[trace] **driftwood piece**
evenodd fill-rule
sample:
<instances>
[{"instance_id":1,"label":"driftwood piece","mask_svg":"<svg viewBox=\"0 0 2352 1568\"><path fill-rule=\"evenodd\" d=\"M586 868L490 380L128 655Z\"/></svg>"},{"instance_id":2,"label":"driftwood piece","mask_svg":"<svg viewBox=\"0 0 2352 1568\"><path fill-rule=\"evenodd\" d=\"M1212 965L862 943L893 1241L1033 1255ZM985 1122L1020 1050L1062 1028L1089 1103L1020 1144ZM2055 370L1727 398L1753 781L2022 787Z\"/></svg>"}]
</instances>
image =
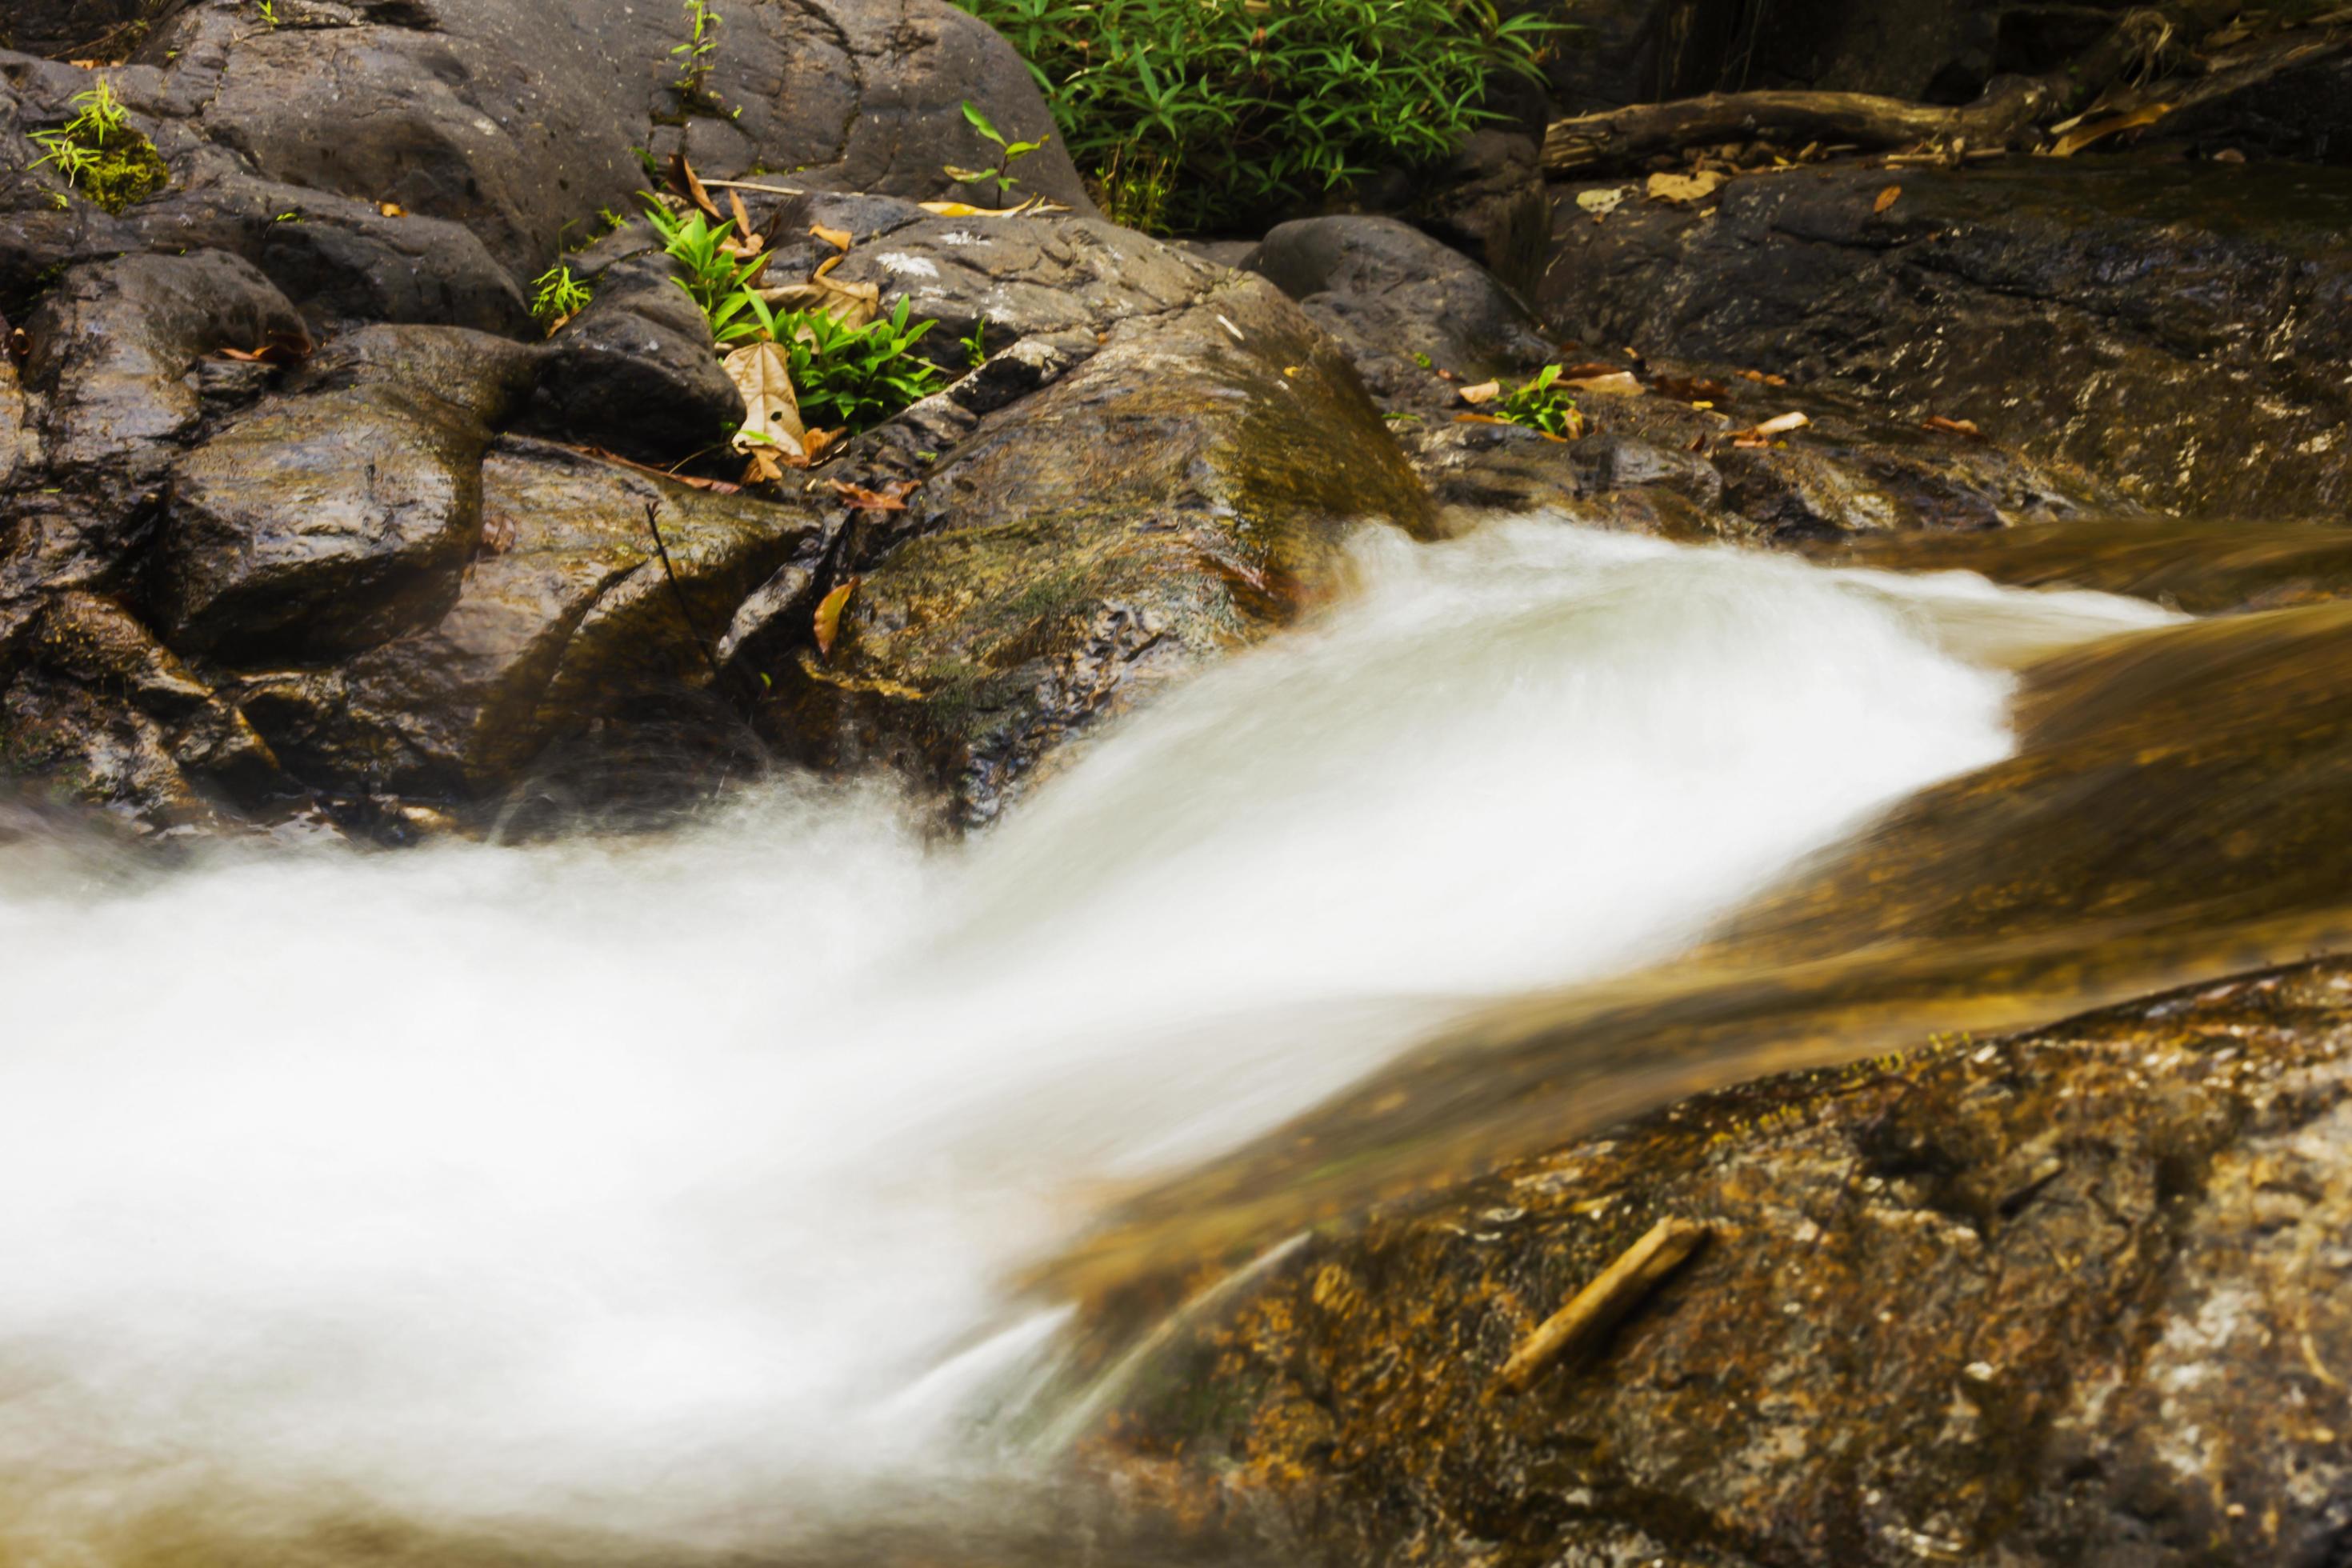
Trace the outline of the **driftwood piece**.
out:
<instances>
[{"instance_id":1,"label":"driftwood piece","mask_svg":"<svg viewBox=\"0 0 2352 1568\"><path fill-rule=\"evenodd\" d=\"M1541 1324L1521 1342L1498 1373L1497 1385L1506 1393L1523 1393L1549 1367L1590 1347L1639 1305L1706 1240L1710 1230L1703 1224L1669 1217L1659 1222L1563 1308Z\"/></svg>"},{"instance_id":2,"label":"driftwood piece","mask_svg":"<svg viewBox=\"0 0 2352 1568\"><path fill-rule=\"evenodd\" d=\"M1548 128L1542 154L1545 172L1559 177L1604 170L1698 146L1761 140L1788 143L1822 142L1874 151L1921 144L2017 151L2038 145L2049 123L2084 110L2118 116L2158 105L2166 112L2234 94L2285 71L2352 49L2352 27L2301 29L2273 35L2209 60L2195 60L2180 74L2158 77L2153 68L2176 36L2174 24L2158 11L2130 11L2070 69L2038 77L1999 77L1972 105L1941 107L1863 93L1785 91L1727 93L1561 119ZM2118 85L2138 76L2147 78L2136 87Z\"/></svg>"}]
</instances>

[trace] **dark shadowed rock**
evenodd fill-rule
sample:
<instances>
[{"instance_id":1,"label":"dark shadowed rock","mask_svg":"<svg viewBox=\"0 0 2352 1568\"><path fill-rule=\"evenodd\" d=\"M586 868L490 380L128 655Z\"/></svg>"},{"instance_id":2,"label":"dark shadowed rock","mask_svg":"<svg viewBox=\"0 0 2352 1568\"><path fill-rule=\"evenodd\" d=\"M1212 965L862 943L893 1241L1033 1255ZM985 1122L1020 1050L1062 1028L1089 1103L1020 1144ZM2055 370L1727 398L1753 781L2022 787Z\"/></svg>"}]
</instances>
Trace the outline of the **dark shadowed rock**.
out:
<instances>
[{"instance_id":1,"label":"dark shadowed rock","mask_svg":"<svg viewBox=\"0 0 2352 1568\"><path fill-rule=\"evenodd\" d=\"M1269 232L1247 265L1302 304L1310 317L1347 345L1368 386L1384 399L1398 400L1406 383L1425 384L1428 378L1415 354L1476 381L1499 373L1528 371L1551 356L1528 310L1490 273L1451 247L1391 217L1331 216L1286 222Z\"/></svg>"},{"instance_id":2,"label":"dark shadowed rock","mask_svg":"<svg viewBox=\"0 0 2352 1568\"><path fill-rule=\"evenodd\" d=\"M215 823L215 805L251 805L280 784L275 757L237 710L219 698L118 604L91 595L69 592L49 596L13 637L0 635L0 776L13 786L117 811L155 828Z\"/></svg>"},{"instance_id":3,"label":"dark shadowed rock","mask_svg":"<svg viewBox=\"0 0 2352 1568\"><path fill-rule=\"evenodd\" d=\"M2333 962L2175 994L1988 1046L1971 1040L1717 1094L1301 1242L1154 1363L1102 1446L1104 1461L1155 1489L1298 1541L1311 1560L1480 1564L1785 1563L2259 1564L2328 1562L2345 1540L2352 1300L2329 1285L2348 1268L2343 1195L2352 1189L2352 966ZM1515 1347L1664 1217L1706 1226L1706 1247L1597 1344L1512 1397L1496 1383Z\"/></svg>"},{"instance_id":4,"label":"dark shadowed rock","mask_svg":"<svg viewBox=\"0 0 2352 1568\"><path fill-rule=\"evenodd\" d=\"M1630 203L1599 225L1563 195L1541 307L1555 329L1590 340L1786 374L1906 419L1963 418L2033 458L2083 469L2146 506L2195 512L2339 516L2352 492L2352 455L2339 437L2351 408L2337 367L2352 355L2346 254L2326 237L2352 216L2352 179L2323 168L2145 165L2128 162L2058 171L2018 165L1968 173L1904 170L1901 198L1881 214L1875 201L1895 176L1875 170L1811 171L1735 181L1714 210Z\"/></svg>"},{"instance_id":5,"label":"dark shadowed rock","mask_svg":"<svg viewBox=\"0 0 2352 1568\"><path fill-rule=\"evenodd\" d=\"M625 716L634 702L696 690L710 679L700 639L716 637L751 589L792 559L822 555L825 529L814 512L739 497L715 496L543 444L507 439L481 466L480 542L446 610L432 622L323 670L248 671L231 683L238 700L304 781L341 791L415 793L460 802L495 794L555 738ZM646 512L656 504L677 587L656 560Z\"/></svg>"},{"instance_id":6,"label":"dark shadowed rock","mask_svg":"<svg viewBox=\"0 0 2352 1568\"><path fill-rule=\"evenodd\" d=\"M703 311L674 280L666 259L638 258L609 267L596 275L592 304L552 338L542 359L529 427L577 443L602 446L635 458L667 460L713 446L743 416L743 399L725 373Z\"/></svg>"}]
</instances>

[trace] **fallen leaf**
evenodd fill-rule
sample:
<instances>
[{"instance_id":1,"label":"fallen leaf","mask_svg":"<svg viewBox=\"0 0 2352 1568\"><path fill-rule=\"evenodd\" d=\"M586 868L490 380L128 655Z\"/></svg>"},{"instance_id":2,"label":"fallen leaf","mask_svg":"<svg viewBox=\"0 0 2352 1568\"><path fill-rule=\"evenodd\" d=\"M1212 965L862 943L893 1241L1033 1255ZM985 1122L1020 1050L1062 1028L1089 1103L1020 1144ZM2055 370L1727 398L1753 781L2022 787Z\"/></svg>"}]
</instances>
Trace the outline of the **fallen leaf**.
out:
<instances>
[{"instance_id":1,"label":"fallen leaf","mask_svg":"<svg viewBox=\"0 0 2352 1568\"><path fill-rule=\"evenodd\" d=\"M1475 405L1484 405L1498 397L1502 390L1499 381L1491 380L1484 383L1461 388L1458 395L1463 402Z\"/></svg>"},{"instance_id":2,"label":"fallen leaf","mask_svg":"<svg viewBox=\"0 0 2352 1568\"><path fill-rule=\"evenodd\" d=\"M1712 171L1702 171L1694 174L1654 174L1649 177L1645 192L1650 199L1675 205L1686 205L1703 200L1711 195L1725 183L1725 175Z\"/></svg>"},{"instance_id":3,"label":"fallen leaf","mask_svg":"<svg viewBox=\"0 0 2352 1568\"><path fill-rule=\"evenodd\" d=\"M216 351L216 357L238 363L255 363L281 366L298 363L309 359L314 348L308 337L294 332L275 331L268 334L260 347L251 350L224 347Z\"/></svg>"},{"instance_id":4,"label":"fallen leaf","mask_svg":"<svg viewBox=\"0 0 2352 1568\"><path fill-rule=\"evenodd\" d=\"M808 232L813 236L845 252L851 248L854 236L850 231L813 224Z\"/></svg>"},{"instance_id":5,"label":"fallen leaf","mask_svg":"<svg viewBox=\"0 0 2352 1568\"><path fill-rule=\"evenodd\" d=\"M2082 124L2063 136L2050 151L2050 155L2058 158L2069 158L2098 142L2121 132L2152 126L2170 113L2173 106L2167 103L2156 103L2125 113Z\"/></svg>"},{"instance_id":6,"label":"fallen leaf","mask_svg":"<svg viewBox=\"0 0 2352 1568\"><path fill-rule=\"evenodd\" d=\"M1750 370L1744 370L1738 373L1741 379L1759 384L1776 387L1786 386L1788 382L1786 377Z\"/></svg>"},{"instance_id":7,"label":"fallen leaf","mask_svg":"<svg viewBox=\"0 0 2352 1568\"><path fill-rule=\"evenodd\" d=\"M398 204L390 202L378 203L378 208L381 215L387 217L399 217L406 216L405 209Z\"/></svg>"},{"instance_id":8,"label":"fallen leaf","mask_svg":"<svg viewBox=\"0 0 2352 1568\"><path fill-rule=\"evenodd\" d=\"M715 205L708 191L693 170L681 150L673 154L669 168L670 183L678 193L686 197L715 222L724 221L724 216Z\"/></svg>"},{"instance_id":9,"label":"fallen leaf","mask_svg":"<svg viewBox=\"0 0 2352 1568\"><path fill-rule=\"evenodd\" d=\"M1879 194L1874 205L1874 213L1883 215L1893 207L1902 195L1903 192L1901 185L1889 185Z\"/></svg>"},{"instance_id":10,"label":"fallen leaf","mask_svg":"<svg viewBox=\"0 0 2352 1568\"><path fill-rule=\"evenodd\" d=\"M1614 395L1638 395L1643 389L1635 375L1624 371L1615 371L1606 374L1568 381L1566 384L1574 390L1589 394Z\"/></svg>"},{"instance_id":11,"label":"fallen leaf","mask_svg":"<svg viewBox=\"0 0 2352 1568\"><path fill-rule=\"evenodd\" d=\"M829 592L817 606L814 620L814 631L820 655L828 658L837 639L841 615L862 581L854 575Z\"/></svg>"},{"instance_id":12,"label":"fallen leaf","mask_svg":"<svg viewBox=\"0 0 2352 1568\"><path fill-rule=\"evenodd\" d=\"M1989 439L1973 421L1952 419L1938 416L1931 416L1923 422L1923 429L1955 435L1977 441L1985 441Z\"/></svg>"},{"instance_id":13,"label":"fallen leaf","mask_svg":"<svg viewBox=\"0 0 2352 1568\"><path fill-rule=\"evenodd\" d=\"M778 482L783 478L784 468L779 459L779 448L765 444L754 443L748 447L748 462L741 482L746 485Z\"/></svg>"},{"instance_id":14,"label":"fallen leaf","mask_svg":"<svg viewBox=\"0 0 2352 1568\"><path fill-rule=\"evenodd\" d=\"M1602 218L1618 209L1633 192L1631 186L1617 187L1591 189L1580 193L1576 198L1578 207L1598 218Z\"/></svg>"},{"instance_id":15,"label":"fallen leaf","mask_svg":"<svg viewBox=\"0 0 2352 1568\"><path fill-rule=\"evenodd\" d=\"M1507 426L1509 422L1493 416L1472 413L1465 413L1454 416L1454 423Z\"/></svg>"},{"instance_id":16,"label":"fallen leaf","mask_svg":"<svg viewBox=\"0 0 2352 1568\"><path fill-rule=\"evenodd\" d=\"M1731 438L1735 447L1754 448L1769 446L1773 437L1810 426L1810 418L1804 414L1792 412L1771 419L1751 427L1732 432Z\"/></svg>"},{"instance_id":17,"label":"fallen leaf","mask_svg":"<svg viewBox=\"0 0 2352 1568\"><path fill-rule=\"evenodd\" d=\"M1601 362L1584 362L1564 367L1561 372L1561 379L1576 380L1622 374L1622 367L1612 363Z\"/></svg>"},{"instance_id":18,"label":"fallen leaf","mask_svg":"<svg viewBox=\"0 0 2352 1568\"><path fill-rule=\"evenodd\" d=\"M906 497L918 488L918 481L902 479L889 482L877 490L866 489L845 481L832 480L832 489L854 510L878 511L903 511L907 510Z\"/></svg>"},{"instance_id":19,"label":"fallen leaf","mask_svg":"<svg viewBox=\"0 0 2352 1568\"><path fill-rule=\"evenodd\" d=\"M879 289L877 284L845 282L824 275L829 266L806 283L759 289L761 300L778 310L822 311L852 330L867 325L879 316Z\"/></svg>"},{"instance_id":20,"label":"fallen leaf","mask_svg":"<svg viewBox=\"0 0 2352 1568\"><path fill-rule=\"evenodd\" d=\"M724 363L725 371L743 399L745 416L731 443L739 453L768 443L793 456L805 458L805 433L791 378L789 355L783 346L772 341L749 345L730 353Z\"/></svg>"}]
</instances>

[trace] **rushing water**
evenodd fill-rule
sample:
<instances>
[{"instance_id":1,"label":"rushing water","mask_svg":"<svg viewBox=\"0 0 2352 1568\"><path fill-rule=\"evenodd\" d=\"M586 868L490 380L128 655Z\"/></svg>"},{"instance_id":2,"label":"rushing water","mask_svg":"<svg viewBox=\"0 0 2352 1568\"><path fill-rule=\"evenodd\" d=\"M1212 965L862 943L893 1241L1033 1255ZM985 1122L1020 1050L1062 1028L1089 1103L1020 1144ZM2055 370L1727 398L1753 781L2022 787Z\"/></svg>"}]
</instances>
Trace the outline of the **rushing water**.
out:
<instances>
[{"instance_id":1,"label":"rushing water","mask_svg":"<svg viewBox=\"0 0 2352 1568\"><path fill-rule=\"evenodd\" d=\"M322 848L218 849L168 873L110 866L70 846L23 841L0 856L0 1560L79 1565L124 1558L140 1519L242 1509L257 1520L345 1508L457 1529L555 1527L725 1546L1015 1462L972 1423L1050 1354L1055 1304L1016 1298L1007 1281L1135 1186L1265 1131L1472 1006L1664 955L1797 858L1918 786L2005 755L2011 663L2161 613L2097 595L2024 595L1958 575L1915 580L1599 535L1529 520L1433 547L1368 536L1360 593L1320 623L1217 668L1093 749L982 841L928 846L878 789L773 787L663 837L363 855Z\"/></svg>"}]
</instances>

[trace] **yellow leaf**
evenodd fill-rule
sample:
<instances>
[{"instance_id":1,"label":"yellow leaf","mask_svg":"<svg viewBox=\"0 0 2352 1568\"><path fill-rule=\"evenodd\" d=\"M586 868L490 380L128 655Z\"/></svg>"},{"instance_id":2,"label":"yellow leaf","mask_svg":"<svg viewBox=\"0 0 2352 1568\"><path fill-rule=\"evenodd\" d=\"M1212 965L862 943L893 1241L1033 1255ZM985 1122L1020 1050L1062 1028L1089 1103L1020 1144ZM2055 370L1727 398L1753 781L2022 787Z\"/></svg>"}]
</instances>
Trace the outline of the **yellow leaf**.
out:
<instances>
[{"instance_id":1,"label":"yellow leaf","mask_svg":"<svg viewBox=\"0 0 2352 1568\"><path fill-rule=\"evenodd\" d=\"M389 202L378 203L381 215L389 217L398 217L406 216L405 209L397 204Z\"/></svg>"},{"instance_id":2,"label":"yellow leaf","mask_svg":"<svg viewBox=\"0 0 2352 1568\"><path fill-rule=\"evenodd\" d=\"M822 225L812 225L808 233L845 252L851 248L854 236L849 230L827 227Z\"/></svg>"},{"instance_id":3,"label":"yellow leaf","mask_svg":"<svg viewBox=\"0 0 2352 1568\"><path fill-rule=\"evenodd\" d=\"M724 368L743 399L746 414L731 444L736 451L749 451L761 446L772 446L790 458L805 457L806 437L790 374L790 358L784 347L773 342L764 342L736 350L727 357Z\"/></svg>"},{"instance_id":4,"label":"yellow leaf","mask_svg":"<svg viewBox=\"0 0 2352 1568\"><path fill-rule=\"evenodd\" d=\"M862 580L853 576L837 586L825 595L815 611L814 631L820 654L828 657L837 639L840 621L843 612Z\"/></svg>"},{"instance_id":5,"label":"yellow leaf","mask_svg":"<svg viewBox=\"0 0 2352 1568\"><path fill-rule=\"evenodd\" d=\"M1492 401L1500 395L1501 388L1499 381L1491 381L1462 388L1459 395L1462 401L1475 406Z\"/></svg>"},{"instance_id":6,"label":"yellow leaf","mask_svg":"<svg viewBox=\"0 0 2352 1568\"><path fill-rule=\"evenodd\" d=\"M1899 199L1903 193L1901 185L1890 185L1881 192L1874 202L1874 213L1882 215L1887 212Z\"/></svg>"},{"instance_id":7,"label":"yellow leaf","mask_svg":"<svg viewBox=\"0 0 2352 1568\"><path fill-rule=\"evenodd\" d=\"M1726 176L1713 171L1702 171L1691 175L1656 174L1649 177L1645 193L1652 199L1677 205L1695 203L1713 195L1725 182Z\"/></svg>"},{"instance_id":8,"label":"yellow leaf","mask_svg":"<svg viewBox=\"0 0 2352 1568\"><path fill-rule=\"evenodd\" d=\"M1637 395L1643 391L1642 384L1633 374L1620 371L1602 375L1572 380L1565 384L1571 389L1581 393L1617 395Z\"/></svg>"},{"instance_id":9,"label":"yellow leaf","mask_svg":"<svg viewBox=\"0 0 2352 1568\"><path fill-rule=\"evenodd\" d=\"M2171 112L2171 104L2157 103L2126 113L2080 125L2062 137L2050 152L2053 157L2069 158L2099 141L2121 132L2154 125Z\"/></svg>"}]
</instances>

